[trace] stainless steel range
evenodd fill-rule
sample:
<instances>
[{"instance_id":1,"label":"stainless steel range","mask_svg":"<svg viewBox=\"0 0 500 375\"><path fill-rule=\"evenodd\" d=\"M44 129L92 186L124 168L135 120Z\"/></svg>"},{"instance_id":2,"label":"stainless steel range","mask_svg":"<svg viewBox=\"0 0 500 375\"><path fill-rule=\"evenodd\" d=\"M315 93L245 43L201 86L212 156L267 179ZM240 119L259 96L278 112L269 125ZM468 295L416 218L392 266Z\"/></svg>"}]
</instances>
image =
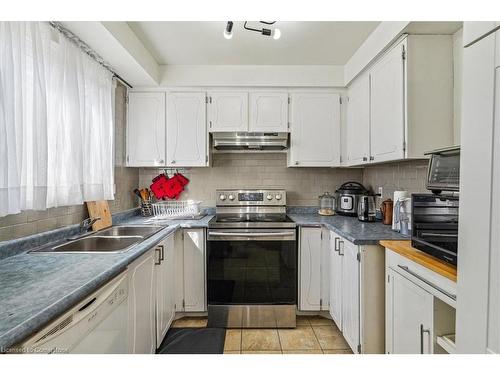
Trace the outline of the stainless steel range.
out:
<instances>
[{"instance_id":1,"label":"stainless steel range","mask_svg":"<svg viewBox=\"0 0 500 375\"><path fill-rule=\"evenodd\" d=\"M207 269L208 327L252 327L256 328L277 327L296 327L295 315L297 302L297 243L296 225L286 214L286 191L277 189L265 190L217 190L216 215L209 223L207 249Z\"/></svg>"}]
</instances>

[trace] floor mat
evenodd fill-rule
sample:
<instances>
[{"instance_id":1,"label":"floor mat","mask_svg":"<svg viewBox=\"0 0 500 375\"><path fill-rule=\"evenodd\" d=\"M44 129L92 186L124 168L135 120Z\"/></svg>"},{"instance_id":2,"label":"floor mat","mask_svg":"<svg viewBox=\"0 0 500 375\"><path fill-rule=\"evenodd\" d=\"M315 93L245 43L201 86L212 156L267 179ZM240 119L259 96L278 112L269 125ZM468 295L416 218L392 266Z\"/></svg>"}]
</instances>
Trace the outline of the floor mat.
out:
<instances>
[{"instance_id":1,"label":"floor mat","mask_svg":"<svg viewBox=\"0 0 500 375\"><path fill-rule=\"evenodd\" d=\"M172 328L167 333L165 338L157 352L159 354L223 354L225 339L225 328Z\"/></svg>"}]
</instances>

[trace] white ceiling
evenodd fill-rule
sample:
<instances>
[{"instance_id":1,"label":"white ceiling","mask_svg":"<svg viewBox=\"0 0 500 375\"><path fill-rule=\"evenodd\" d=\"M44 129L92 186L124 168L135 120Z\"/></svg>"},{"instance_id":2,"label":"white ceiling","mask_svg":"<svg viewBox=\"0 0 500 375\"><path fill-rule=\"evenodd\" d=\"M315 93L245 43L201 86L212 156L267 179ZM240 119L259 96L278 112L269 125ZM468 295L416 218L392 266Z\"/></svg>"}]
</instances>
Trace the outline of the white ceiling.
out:
<instances>
[{"instance_id":1,"label":"white ceiling","mask_svg":"<svg viewBox=\"0 0 500 375\"><path fill-rule=\"evenodd\" d=\"M128 24L159 64L180 65L344 65L372 31L378 26L379 22L278 22L273 26L281 29L282 37L277 40L243 29L243 22L234 22L233 39L227 40L222 36L227 21L214 22L200 21L181 22L175 21L165 21L163 22L129 22ZM255 21L251 24L259 26Z\"/></svg>"}]
</instances>

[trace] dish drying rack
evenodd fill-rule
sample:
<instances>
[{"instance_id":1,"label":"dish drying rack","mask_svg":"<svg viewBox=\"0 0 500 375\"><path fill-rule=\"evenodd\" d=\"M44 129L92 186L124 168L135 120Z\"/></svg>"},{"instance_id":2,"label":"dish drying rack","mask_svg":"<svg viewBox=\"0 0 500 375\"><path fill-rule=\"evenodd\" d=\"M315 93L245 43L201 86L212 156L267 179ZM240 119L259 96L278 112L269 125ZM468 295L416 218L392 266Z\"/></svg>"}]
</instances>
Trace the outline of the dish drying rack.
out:
<instances>
[{"instance_id":1,"label":"dish drying rack","mask_svg":"<svg viewBox=\"0 0 500 375\"><path fill-rule=\"evenodd\" d=\"M151 213L152 219L156 220L179 219L188 219L197 217L201 215L200 205L202 201L189 200L183 201L173 201L160 201L151 203Z\"/></svg>"}]
</instances>

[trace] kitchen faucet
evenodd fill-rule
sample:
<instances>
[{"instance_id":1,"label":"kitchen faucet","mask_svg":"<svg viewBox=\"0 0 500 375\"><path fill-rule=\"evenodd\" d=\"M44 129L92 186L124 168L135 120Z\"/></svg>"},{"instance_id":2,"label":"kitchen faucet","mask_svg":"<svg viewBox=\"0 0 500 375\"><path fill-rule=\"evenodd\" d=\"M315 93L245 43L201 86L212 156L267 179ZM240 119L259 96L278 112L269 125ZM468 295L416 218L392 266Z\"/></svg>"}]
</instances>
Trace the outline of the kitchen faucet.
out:
<instances>
[{"instance_id":1,"label":"kitchen faucet","mask_svg":"<svg viewBox=\"0 0 500 375\"><path fill-rule=\"evenodd\" d=\"M80 234L82 234L88 231L89 228L96 222L101 219L100 217L90 218L91 217L84 219L80 224Z\"/></svg>"}]
</instances>

